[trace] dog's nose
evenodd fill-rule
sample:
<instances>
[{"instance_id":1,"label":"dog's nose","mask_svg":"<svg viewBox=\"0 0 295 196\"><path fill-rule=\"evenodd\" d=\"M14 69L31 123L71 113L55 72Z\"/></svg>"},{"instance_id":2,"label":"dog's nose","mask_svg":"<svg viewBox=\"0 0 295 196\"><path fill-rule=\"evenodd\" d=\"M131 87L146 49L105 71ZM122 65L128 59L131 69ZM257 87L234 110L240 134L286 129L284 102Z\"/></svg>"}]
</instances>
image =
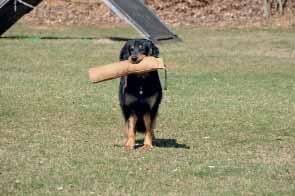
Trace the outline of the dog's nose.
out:
<instances>
[{"instance_id":1,"label":"dog's nose","mask_svg":"<svg viewBox=\"0 0 295 196\"><path fill-rule=\"evenodd\" d=\"M139 59L135 56L132 56L131 58L132 62L135 62Z\"/></svg>"}]
</instances>

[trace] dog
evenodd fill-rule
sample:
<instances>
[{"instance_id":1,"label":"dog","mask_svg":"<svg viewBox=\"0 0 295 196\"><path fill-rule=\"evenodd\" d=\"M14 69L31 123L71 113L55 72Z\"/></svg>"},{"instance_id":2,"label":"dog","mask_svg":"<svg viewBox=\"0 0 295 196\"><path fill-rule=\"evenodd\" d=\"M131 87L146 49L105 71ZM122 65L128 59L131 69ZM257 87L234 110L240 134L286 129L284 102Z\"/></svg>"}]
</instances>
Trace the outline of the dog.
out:
<instances>
[{"instance_id":1,"label":"dog","mask_svg":"<svg viewBox=\"0 0 295 196\"><path fill-rule=\"evenodd\" d=\"M154 130L158 111L162 98L162 89L160 79L157 71L151 71L151 72L140 74L131 74L120 78L119 91L119 99L120 105L125 121L125 126L127 138L124 146L126 150L131 150L135 148L136 132L145 133L143 149L148 150L153 148ZM145 39L134 39L127 41L121 50L120 55L120 61L129 60L133 64L137 64L146 56L150 56L159 57L159 50L152 41Z\"/></svg>"}]
</instances>

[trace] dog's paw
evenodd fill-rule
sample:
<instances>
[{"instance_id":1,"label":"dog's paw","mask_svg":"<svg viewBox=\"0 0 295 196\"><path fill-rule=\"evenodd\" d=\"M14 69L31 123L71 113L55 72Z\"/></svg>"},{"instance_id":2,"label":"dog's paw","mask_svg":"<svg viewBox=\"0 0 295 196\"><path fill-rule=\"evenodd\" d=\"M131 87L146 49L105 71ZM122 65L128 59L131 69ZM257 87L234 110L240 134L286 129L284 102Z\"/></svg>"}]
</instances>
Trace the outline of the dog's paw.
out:
<instances>
[{"instance_id":1,"label":"dog's paw","mask_svg":"<svg viewBox=\"0 0 295 196\"><path fill-rule=\"evenodd\" d=\"M141 148L143 150L147 150L145 151L150 150L154 147L152 145L148 144L144 144Z\"/></svg>"},{"instance_id":2,"label":"dog's paw","mask_svg":"<svg viewBox=\"0 0 295 196\"><path fill-rule=\"evenodd\" d=\"M130 150L134 150L135 146L134 148L134 145L125 144L124 147L125 150L129 151Z\"/></svg>"}]
</instances>

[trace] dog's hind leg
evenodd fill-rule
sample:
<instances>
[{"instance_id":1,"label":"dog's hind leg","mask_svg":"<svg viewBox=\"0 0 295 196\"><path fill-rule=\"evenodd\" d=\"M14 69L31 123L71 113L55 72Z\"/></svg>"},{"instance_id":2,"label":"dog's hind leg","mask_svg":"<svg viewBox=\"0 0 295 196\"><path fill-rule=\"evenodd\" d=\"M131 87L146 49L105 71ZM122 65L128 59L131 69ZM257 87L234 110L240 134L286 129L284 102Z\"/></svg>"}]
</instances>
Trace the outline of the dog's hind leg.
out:
<instances>
[{"instance_id":1,"label":"dog's hind leg","mask_svg":"<svg viewBox=\"0 0 295 196\"><path fill-rule=\"evenodd\" d=\"M152 141L154 136L153 135L153 128L151 119L151 115L149 114L145 114L143 117L146 130L145 136L143 149L146 150L152 149L153 148Z\"/></svg>"},{"instance_id":2,"label":"dog's hind leg","mask_svg":"<svg viewBox=\"0 0 295 196\"><path fill-rule=\"evenodd\" d=\"M130 150L134 149L135 141L136 132L135 131L135 126L138 119L136 116L137 115L131 115L128 120L127 119L126 126L127 140L124 146L126 150Z\"/></svg>"}]
</instances>

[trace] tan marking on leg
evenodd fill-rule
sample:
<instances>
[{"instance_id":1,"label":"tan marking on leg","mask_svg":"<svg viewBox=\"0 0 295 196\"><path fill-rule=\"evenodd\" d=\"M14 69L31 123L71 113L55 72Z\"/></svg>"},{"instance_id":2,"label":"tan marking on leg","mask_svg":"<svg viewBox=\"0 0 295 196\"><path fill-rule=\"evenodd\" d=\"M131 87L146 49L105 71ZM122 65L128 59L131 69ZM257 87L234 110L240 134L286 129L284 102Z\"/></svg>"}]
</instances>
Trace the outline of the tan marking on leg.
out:
<instances>
[{"instance_id":1,"label":"tan marking on leg","mask_svg":"<svg viewBox=\"0 0 295 196\"><path fill-rule=\"evenodd\" d=\"M134 149L135 142L135 138L136 134L135 131L135 126L137 121L137 117L135 115L131 115L128 120L126 124L126 130L127 140L124 146L126 150L130 150Z\"/></svg>"},{"instance_id":2,"label":"tan marking on leg","mask_svg":"<svg viewBox=\"0 0 295 196\"><path fill-rule=\"evenodd\" d=\"M152 143L153 137L153 131L152 127L151 118L150 114L145 114L143 118L144 118L144 123L146 128L146 132L145 136L143 149L146 150L152 149L153 147Z\"/></svg>"}]
</instances>

